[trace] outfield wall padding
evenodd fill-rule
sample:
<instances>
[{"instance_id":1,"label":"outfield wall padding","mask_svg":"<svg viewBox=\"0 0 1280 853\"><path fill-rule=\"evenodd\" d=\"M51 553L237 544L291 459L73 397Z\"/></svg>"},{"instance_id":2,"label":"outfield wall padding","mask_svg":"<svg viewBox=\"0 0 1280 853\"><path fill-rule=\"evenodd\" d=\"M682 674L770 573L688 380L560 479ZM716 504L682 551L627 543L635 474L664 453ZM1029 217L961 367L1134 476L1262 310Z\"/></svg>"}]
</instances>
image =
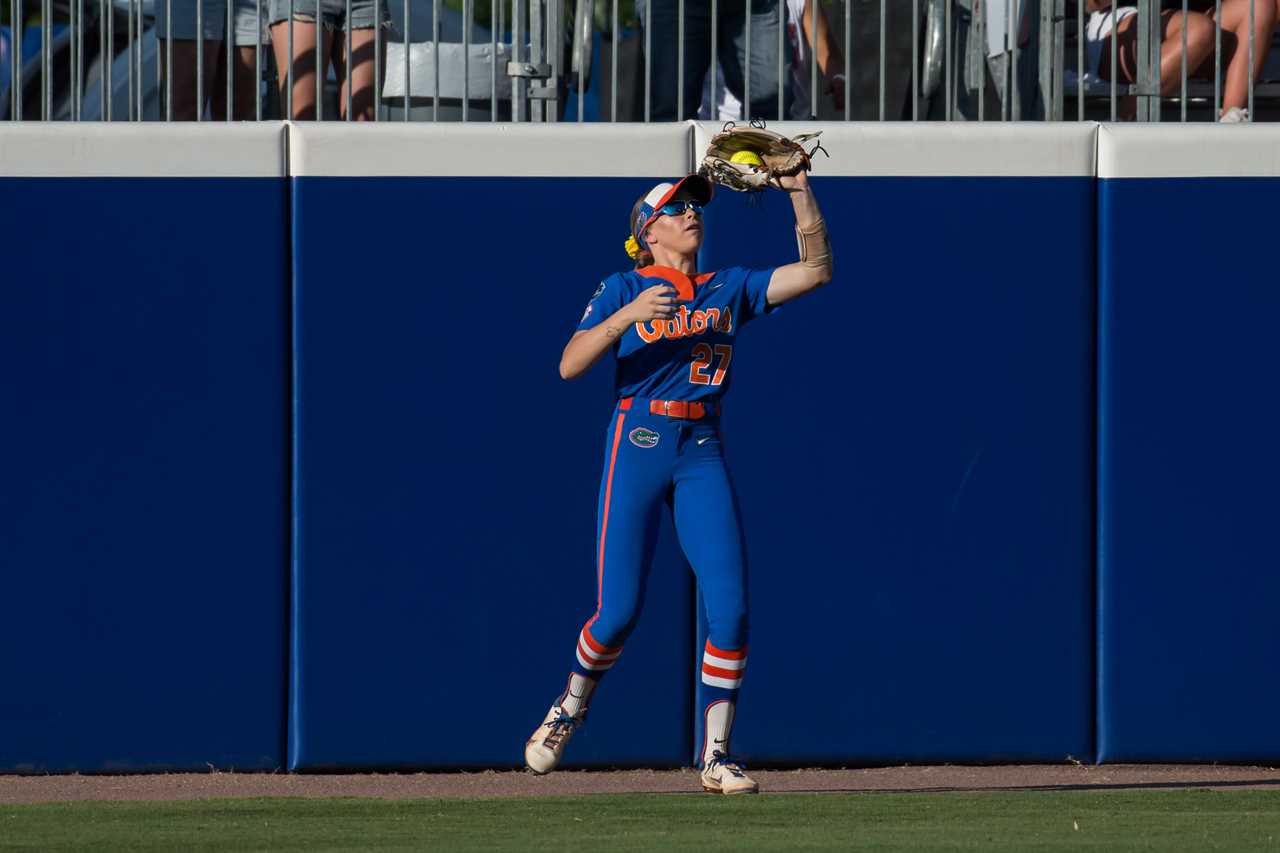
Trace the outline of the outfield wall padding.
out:
<instances>
[{"instance_id":1,"label":"outfield wall padding","mask_svg":"<svg viewBox=\"0 0 1280 853\"><path fill-rule=\"evenodd\" d=\"M287 205L282 124L204 126L26 124L0 126L0 228L5 245L0 305L0 650L0 772L274 769L284 767L288 526Z\"/></svg>"},{"instance_id":2,"label":"outfield wall padding","mask_svg":"<svg viewBox=\"0 0 1280 853\"><path fill-rule=\"evenodd\" d=\"M751 640L733 747L750 761L787 764L1093 760L1093 142L1092 126L826 125L821 139L830 156L816 155L813 184L833 241L835 280L751 326L736 349L734 387L725 404L724 438L743 507L750 564ZM710 208L702 267L775 266L797 258L791 203L779 192L755 199L722 192ZM702 125L698 145L718 128ZM701 744L700 715L695 716L695 742Z\"/></svg>"},{"instance_id":3,"label":"outfield wall padding","mask_svg":"<svg viewBox=\"0 0 1280 853\"><path fill-rule=\"evenodd\" d=\"M686 172L715 125L330 125L20 125L0 127L0 219L7 259L0 295L0 772L511 767L566 678L579 628L595 607L595 505L613 393L609 359L572 384L558 378L558 357L600 279L629 265L621 250L632 202L656 182ZM835 281L743 332L723 421L726 451L741 500L751 566L752 633L734 750L758 765L1052 761L1273 761L1279 758L1280 591L1274 537L1280 408L1274 398L1276 294L1266 232L1280 174L1280 132L1273 128L839 124L825 126L813 180L835 247ZM567 767L688 765L702 739L694 694L703 634L693 578L665 521L641 621L570 749ZM787 197L720 192L707 211L702 268L785 264L797 255Z\"/></svg>"},{"instance_id":4,"label":"outfield wall padding","mask_svg":"<svg viewBox=\"0 0 1280 853\"><path fill-rule=\"evenodd\" d=\"M632 202L658 180L684 171L689 155L689 126L381 126L374 128L298 125L293 132L297 441L290 764L292 768L517 766L523 761L523 744L565 685L578 634L596 603L595 512L605 434L614 401L609 357L584 378L569 384L558 377L559 356L600 280L626 263L622 249ZM683 764L689 753L691 578L665 521L644 613L568 757L573 766Z\"/></svg>"},{"instance_id":5,"label":"outfield wall padding","mask_svg":"<svg viewBox=\"0 0 1280 853\"><path fill-rule=\"evenodd\" d=\"M1103 127L1100 135L1098 203L1101 379L1099 405L1099 750L1103 762L1190 761L1273 762L1280 757L1280 550L1277 546L1280 410L1275 377L1280 350L1275 324L1280 312L1273 246L1275 201L1280 189L1280 128L1258 124L1234 135L1226 126Z\"/></svg>"}]
</instances>

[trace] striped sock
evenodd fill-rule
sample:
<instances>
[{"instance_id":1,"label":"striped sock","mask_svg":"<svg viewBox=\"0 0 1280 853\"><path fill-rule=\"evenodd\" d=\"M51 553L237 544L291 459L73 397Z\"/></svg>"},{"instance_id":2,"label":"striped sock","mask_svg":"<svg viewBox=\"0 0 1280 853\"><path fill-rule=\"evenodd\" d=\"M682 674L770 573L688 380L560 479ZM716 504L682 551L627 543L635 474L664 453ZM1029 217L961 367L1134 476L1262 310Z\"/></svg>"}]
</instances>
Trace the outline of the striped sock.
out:
<instances>
[{"instance_id":1,"label":"striped sock","mask_svg":"<svg viewBox=\"0 0 1280 853\"><path fill-rule=\"evenodd\" d=\"M579 635L576 651L576 664L572 671L592 681L598 681L614 664L621 653L622 647L609 648L597 642L592 636L588 627L584 626Z\"/></svg>"},{"instance_id":2,"label":"striped sock","mask_svg":"<svg viewBox=\"0 0 1280 853\"><path fill-rule=\"evenodd\" d=\"M736 650L726 650L717 648L708 640L705 645L703 658L701 680L707 686L736 692L740 688L747 661L747 650L746 646Z\"/></svg>"}]
</instances>

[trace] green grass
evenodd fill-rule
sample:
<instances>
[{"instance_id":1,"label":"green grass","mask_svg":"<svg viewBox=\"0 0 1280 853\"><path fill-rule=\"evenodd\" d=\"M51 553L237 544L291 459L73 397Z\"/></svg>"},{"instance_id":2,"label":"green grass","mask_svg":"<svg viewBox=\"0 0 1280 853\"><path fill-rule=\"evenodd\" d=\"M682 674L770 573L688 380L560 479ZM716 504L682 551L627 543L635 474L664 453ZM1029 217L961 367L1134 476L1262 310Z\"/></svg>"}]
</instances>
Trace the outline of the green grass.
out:
<instances>
[{"instance_id":1,"label":"green grass","mask_svg":"<svg viewBox=\"0 0 1280 853\"><path fill-rule=\"evenodd\" d=\"M605 851L711 849L872 850L1280 850L1280 791L1127 790L965 793L780 795L727 799L703 795L635 795L509 800L418 801L265 799L192 801L171 803L66 803L0 807L0 849L128 848L135 850L220 849L248 850L433 849Z\"/></svg>"}]
</instances>

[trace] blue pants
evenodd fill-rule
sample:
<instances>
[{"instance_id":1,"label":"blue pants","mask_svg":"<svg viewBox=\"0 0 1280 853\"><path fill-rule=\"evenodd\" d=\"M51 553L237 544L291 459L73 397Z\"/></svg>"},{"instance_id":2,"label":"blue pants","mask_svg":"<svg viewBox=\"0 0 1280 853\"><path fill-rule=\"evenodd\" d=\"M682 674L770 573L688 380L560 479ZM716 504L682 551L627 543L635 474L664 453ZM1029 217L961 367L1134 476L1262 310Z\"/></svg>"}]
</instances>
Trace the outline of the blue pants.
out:
<instances>
[{"instance_id":1,"label":"blue pants","mask_svg":"<svg viewBox=\"0 0 1280 853\"><path fill-rule=\"evenodd\" d=\"M748 629L747 568L737 500L723 456L718 417L711 416L695 421L650 414L648 399L634 398L628 409L624 400L615 411L606 436L604 469L599 498L596 554L598 589L598 610L580 633L575 672L596 680L613 665L640 614L663 506L671 509L679 542L698 579L706 611L709 635L701 682L718 695L736 694L745 664Z\"/></svg>"}]
</instances>

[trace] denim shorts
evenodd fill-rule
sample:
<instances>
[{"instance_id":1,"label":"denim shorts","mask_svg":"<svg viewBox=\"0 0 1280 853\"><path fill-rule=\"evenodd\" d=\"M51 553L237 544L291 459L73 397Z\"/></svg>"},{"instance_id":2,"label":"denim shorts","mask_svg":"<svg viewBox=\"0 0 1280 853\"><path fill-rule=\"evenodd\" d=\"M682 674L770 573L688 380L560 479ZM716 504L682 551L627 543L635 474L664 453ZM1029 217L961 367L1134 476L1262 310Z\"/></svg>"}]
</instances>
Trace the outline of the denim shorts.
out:
<instances>
[{"instance_id":1,"label":"denim shorts","mask_svg":"<svg viewBox=\"0 0 1280 853\"><path fill-rule=\"evenodd\" d=\"M155 31L160 40L166 38L168 24L167 15L168 8L172 10L172 39L177 40L196 40L196 0L155 0ZM269 43L269 38L266 32L267 16L265 6L263 10L263 27L260 32L257 26L258 0L233 0L233 21L235 45L246 46ZM203 0L201 11L202 16L201 25L203 40L221 41L226 31L227 0Z\"/></svg>"},{"instance_id":2,"label":"denim shorts","mask_svg":"<svg viewBox=\"0 0 1280 853\"><path fill-rule=\"evenodd\" d=\"M320 17L325 28L331 30L345 29L347 24L346 18L347 0L319 0ZM375 0L350 0L351 15L350 29L374 28L375 24ZM317 0L293 0L293 18L298 21L313 22L316 16ZM270 0L270 22L274 24L288 20L289 14L289 0ZM388 25L390 20L388 9L389 0L380 0L382 22L383 26Z\"/></svg>"}]
</instances>

